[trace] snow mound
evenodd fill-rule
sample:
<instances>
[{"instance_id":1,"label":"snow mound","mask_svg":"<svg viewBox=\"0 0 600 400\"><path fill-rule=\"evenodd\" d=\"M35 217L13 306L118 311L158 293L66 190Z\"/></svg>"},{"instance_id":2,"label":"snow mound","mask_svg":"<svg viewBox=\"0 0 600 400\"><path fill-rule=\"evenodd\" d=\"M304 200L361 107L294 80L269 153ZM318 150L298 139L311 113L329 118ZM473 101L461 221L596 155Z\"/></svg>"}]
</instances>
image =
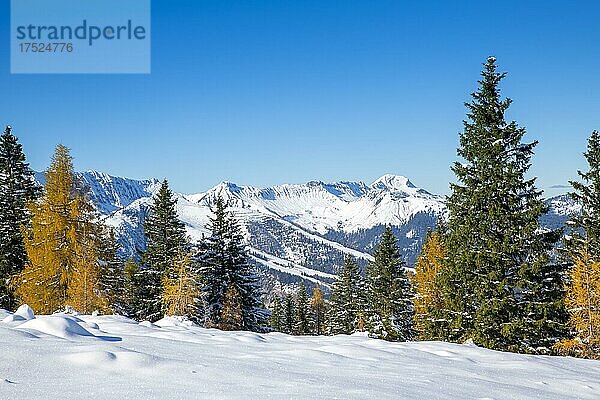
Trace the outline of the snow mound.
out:
<instances>
[{"instance_id":1,"label":"snow mound","mask_svg":"<svg viewBox=\"0 0 600 400\"><path fill-rule=\"evenodd\" d=\"M15 315L20 316L25 320L30 320L35 318L35 316L34 312L32 308L26 304L23 304L18 308L14 314Z\"/></svg>"},{"instance_id":2,"label":"snow mound","mask_svg":"<svg viewBox=\"0 0 600 400\"><path fill-rule=\"evenodd\" d=\"M134 369L138 370L142 368L153 368L161 359L151 355L130 351L91 351L89 352L73 353L63 356L66 360L78 366L111 371L116 369L125 370Z\"/></svg>"},{"instance_id":3,"label":"snow mound","mask_svg":"<svg viewBox=\"0 0 600 400\"><path fill-rule=\"evenodd\" d=\"M38 331L49 335L67 339L75 339L78 337L85 336L90 337L94 335L84 328L75 318L67 316L49 315L27 321L18 326L19 329L29 329Z\"/></svg>"},{"instance_id":4,"label":"snow mound","mask_svg":"<svg viewBox=\"0 0 600 400\"><path fill-rule=\"evenodd\" d=\"M183 327L188 328L196 325L188 318L184 316L166 316L160 320L155 322L154 325L161 327Z\"/></svg>"}]
</instances>

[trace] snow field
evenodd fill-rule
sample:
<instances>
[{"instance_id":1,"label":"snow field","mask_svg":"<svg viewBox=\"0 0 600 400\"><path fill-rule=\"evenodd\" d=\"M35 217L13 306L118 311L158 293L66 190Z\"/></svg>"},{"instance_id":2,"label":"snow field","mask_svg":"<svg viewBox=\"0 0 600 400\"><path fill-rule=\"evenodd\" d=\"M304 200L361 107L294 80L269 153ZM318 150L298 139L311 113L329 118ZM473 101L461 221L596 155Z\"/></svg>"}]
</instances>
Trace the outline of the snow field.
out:
<instances>
[{"instance_id":1,"label":"snow field","mask_svg":"<svg viewBox=\"0 0 600 400\"><path fill-rule=\"evenodd\" d=\"M226 332L198 327L180 317L167 317L153 324L147 322L139 323L123 317L56 314L35 317L23 306L16 314L0 309L0 399L205 399L534 399L598 399L600 391L600 362L561 357L530 356L490 351L475 346L433 342L391 343L368 338L363 335L324 337L297 337L276 333Z\"/></svg>"}]
</instances>

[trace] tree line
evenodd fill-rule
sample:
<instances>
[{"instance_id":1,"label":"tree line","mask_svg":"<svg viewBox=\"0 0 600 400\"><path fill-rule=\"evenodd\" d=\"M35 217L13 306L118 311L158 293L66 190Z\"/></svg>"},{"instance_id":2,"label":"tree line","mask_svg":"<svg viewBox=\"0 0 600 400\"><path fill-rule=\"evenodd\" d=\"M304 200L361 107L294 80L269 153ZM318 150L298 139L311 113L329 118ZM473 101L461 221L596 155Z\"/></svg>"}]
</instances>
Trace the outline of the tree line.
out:
<instances>
[{"instance_id":1,"label":"tree line","mask_svg":"<svg viewBox=\"0 0 600 400\"><path fill-rule=\"evenodd\" d=\"M10 309L25 301L38 312L50 313L69 306L83 312L116 312L133 318L154 321L165 315L184 315L204 326L224 329L275 330L292 334L347 334L363 331L374 337L397 341L420 340L470 341L488 348L534 354L563 354L594 358L600 356L600 135L594 130L584 154L590 169L579 173L580 181L571 182L574 192L570 194L583 210L571 219L563 230L543 230L538 220L547 210L534 178L527 177L537 142L524 142L525 129L505 117L512 100L501 97L499 85L507 74L497 72L496 59L491 57L485 62L477 90L471 95L457 153L461 160L451 167L456 179L446 200L448 213L429 234L412 274L402 262L396 239L388 226L364 272L352 258L347 258L327 300L317 287L310 298L304 286L282 298L274 296L268 312L261 303L258 278L248 259L238 223L222 198L215 199L208 237L192 244L176 214L176 199L165 180L154 198L144 225L148 247L138 260L119 261L114 233L101 223L85 189L76 178L68 148L58 145L41 191L36 186L20 145L8 126L0 138L0 307Z\"/></svg>"}]
</instances>

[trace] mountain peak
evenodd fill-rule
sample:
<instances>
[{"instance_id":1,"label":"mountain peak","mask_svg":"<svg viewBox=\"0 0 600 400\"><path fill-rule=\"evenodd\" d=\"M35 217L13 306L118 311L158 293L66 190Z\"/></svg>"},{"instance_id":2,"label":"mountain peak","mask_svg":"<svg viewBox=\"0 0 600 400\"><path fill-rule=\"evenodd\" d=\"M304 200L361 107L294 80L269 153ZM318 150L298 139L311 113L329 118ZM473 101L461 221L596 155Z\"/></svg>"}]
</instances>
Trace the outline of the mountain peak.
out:
<instances>
[{"instance_id":1,"label":"mountain peak","mask_svg":"<svg viewBox=\"0 0 600 400\"><path fill-rule=\"evenodd\" d=\"M400 175L386 174L374 181L371 185L372 188L380 189L399 190L405 190L408 188L412 189L416 188L408 178L404 176Z\"/></svg>"}]
</instances>

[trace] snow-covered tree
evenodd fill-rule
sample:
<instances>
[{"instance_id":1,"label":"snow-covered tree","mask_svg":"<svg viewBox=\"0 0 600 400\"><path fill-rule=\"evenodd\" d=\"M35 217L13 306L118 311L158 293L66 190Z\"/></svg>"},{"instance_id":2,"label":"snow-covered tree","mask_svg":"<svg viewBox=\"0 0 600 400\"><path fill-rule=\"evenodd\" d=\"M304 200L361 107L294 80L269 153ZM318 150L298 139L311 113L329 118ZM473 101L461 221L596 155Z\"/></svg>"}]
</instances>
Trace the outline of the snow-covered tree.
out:
<instances>
[{"instance_id":1,"label":"snow-covered tree","mask_svg":"<svg viewBox=\"0 0 600 400\"><path fill-rule=\"evenodd\" d=\"M294 333L297 335L306 335L310 333L310 327L311 323L310 318L310 307L308 294L304 285L305 284L301 284L297 292L297 297L295 310Z\"/></svg>"},{"instance_id":2,"label":"snow-covered tree","mask_svg":"<svg viewBox=\"0 0 600 400\"><path fill-rule=\"evenodd\" d=\"M332 334L350 334L358 330L358 322L362 319L364 324L364 313L366 305L364 283L360 274L359 268L353 257L347 255L343 266L338 275L338 279L334 282L331 295L327 321L328 327L328 332Z\"/></svg>"},{"instance_id":3,"label":"snow-covered tree","mask_svg":"<svg viewBox=\"0 0 600 400\"><path fill-rule=\"evenodd\" d=\"M138 306L136 313L138 318L153 321L160 319L163 309L162 297L164 289L163 284L168 270L174 265L176 260L187 244L184 225L178 218L176 208L177 200L170 189L165 178L157 194L153 197L153 201L144 225L144 231L147 243L147 248L143 255L143 263L138 272L139 276L137 280L139 285L137 293L139 297Z\"/></svg>"},{"instance_id":4,"label":"snow-covered tree","mask_svg":"<svg viewBox=\"0 0 600 400\"><path fill-rule=\"evenodd\" d=\"M209 225L212 234L203 241L196 261L199 265L203 288L204 315L203 319L205 326L219 326L222 318L222 310L227 289L232 286L238 294L242 313L242 322L240 330L260 331L266 322L266 312L261 308L260 291L258 281L254 267L249 263L245 245L238 222L233 215L226 210L227 206L222 198L218 197L212 210L214 214Z\"/></svg>"},{"instance_id":5,"label":"snow-covered tree","mask_svg":"<svg viewBox=\"0 0 600 400\"><path fill-rule=\"evenodd\" d=\"M283 331L283 320L284 322L283 310L281 300L278 296L275 296L271 306L271 314L269 320L269 324L271 328L276 331Z\"/></svg>"},{"instance_id":6,"label":"snow-covered tree","mask_svg":"<svg viewBox=\"0 0 600 400\"><path fill-rule=\"evenodd\" d=\"M28 225L30 216L27 206L27 202L31 201L37 196L37 189L34 183L33 174L28 165L19 140L11 132L11 127L7 126L0 138L0 308L12 309L17 306L16 298L9 281L14 276L22 271L25 266L27 259L21 228Z\"/></svg>"},{"instance_id":7,"label":"snow-covered tree","mask_svg":"<svg viewBox=\"0 0 600 400\"><path fill-rule=\"evenodd\" d=\"M411 287L396 243L396 239L390 227L387 226L374 254L374 260L367 269L367 285L368 307L367 313L368 317L367 323L371 336L393 341L404 341L411 340L414 335L412 324L413 310Z\"/></svg>"}]
</instances>

